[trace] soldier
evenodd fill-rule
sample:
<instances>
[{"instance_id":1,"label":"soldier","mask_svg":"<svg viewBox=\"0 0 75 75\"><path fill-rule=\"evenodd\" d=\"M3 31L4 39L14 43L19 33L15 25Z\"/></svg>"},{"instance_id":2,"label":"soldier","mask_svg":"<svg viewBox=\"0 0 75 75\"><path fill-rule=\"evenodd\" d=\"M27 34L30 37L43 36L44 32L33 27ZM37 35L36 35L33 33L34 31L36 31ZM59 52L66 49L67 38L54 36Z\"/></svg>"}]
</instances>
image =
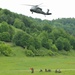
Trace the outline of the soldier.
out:
<instances>
[{"instance_id":1,"label":"soldier","mask_svg":"<svg viewBox=\"0 0 75 75\"><path fill-rule=\"evenodd\" d=\"M29 68L31 69L31 73L34 73L34 68Z\"/></svg>"},{"instance_id":2,"label":"soldier","mask_svg":"<svg viewBox=\"0 0 75 75\"><path fill-rule=\"evenodd\" d=\"M43 72L43 70L41 68L39 72Z\"/></svg>"},{"instance_id":3,"label":"soldier","mask_svg":"<svg viewBox=\"0 0 75 75\"><path fill-rule=\"evenodd\" d=\"M55 73L61 73L60 69L57 69L56 68Z\"/></svg>"},{"instance_id":4,"label":"soldier","mask_svg":"<svg viewBox=\"0 0 75 75\"><path fill-rule=\"evenodd\" d=\"M50 68L49 70L48 68L48 72L51 72Z\"/></svg>"},{"instance_id":5,"label":"soldier","mask_svg":"<svg viewBox=\"0 0 75 75\"><path fill-rule=\"evenodd\" d=\"M46 72L48 72L46 68L45 71Z\"/></svg>"}]
</instances>

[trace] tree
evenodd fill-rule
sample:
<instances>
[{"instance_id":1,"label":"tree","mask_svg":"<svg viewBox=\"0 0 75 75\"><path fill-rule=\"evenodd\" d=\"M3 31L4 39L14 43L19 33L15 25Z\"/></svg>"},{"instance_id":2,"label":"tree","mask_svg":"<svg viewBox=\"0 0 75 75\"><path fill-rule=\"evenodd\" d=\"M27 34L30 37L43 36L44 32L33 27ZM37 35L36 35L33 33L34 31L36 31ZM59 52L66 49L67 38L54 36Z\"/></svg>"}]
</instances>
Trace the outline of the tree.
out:
<instances>
[{"instance_id":1,"label":"tree","mask_svg":"<svg viewBox=\"0 0 75 75\"><path fill-rule=\"evenodd\" d=\"M24 33L23 31L16 31L18 32L14 34L16 35L14 35L12 40L13 42L14 43L19 46L23 46L21 44L22 35L23 37Z\"/></svg>"},{"instance_id":2,"label":"tree","mask_svg":"<svg viewBox=\"0 0 75 75\"><path fill-rule=\"evenodd\" d=\"M64 40L64 50L69 51L70 51L71 47L70 41L68 39L64 38L63 42Z\"/></svg>"},{"instance_id":3,"label":"tree","mask_svg":"<svg viewBox=\"0 0 75 75\"><path fill-rule=\"evenodd\" d=\"M4 22L3 21L7 22L7 18L5 14L4 14L2 10L2 13L0 15L0 22Z\"/></svg>"},{"instance_id":4,"label":"tree","mask_svg":"<svg viewBox=\"0 0 75 75\"><path fill-rule=\"evenodd\" d=\"M43 38L42 41L42 46L47 49L51 49L52 44L52 40L50 39Z\"/></svg>"},{"instance_id":5,"label":"tree","mask_svg":"<svg viewBox=\"0 0 75 75\"><path fill-rule=\"evenodd\" d=\"M1 41L9 42L10 40L10 34L8 32L4 32L2 33L1 34Z\"/></svg>"},{"instance_id":6,"label":"tree","mask_svg":"<svg viewBox=\"0 0 75 75\"><path fill-rule=\"evenodd\" d=\"M52 30L52 27L49 25L44 25L43 28L43 30L47 31L49 34Z\"/></svg>"},{"instance_id":7,"label":"tree","mask_svg":"<svg viewBox=\"0 0 75 75\"><path fill-rule=\"evenodd\" d=\"M29 18L25 16L22 16L21 14L21 19L23 23L24 23L26 27L30 27L31 23L32 24Z\"/></svg>"},{"instance_id":8,"label":"tree","mask_svg":"<svg viewBox=\"0 0 75 75\"><path fill-rule=\"evenodd\" d=\"M56 43L55 43L59 51L60 50L64 50L69 51L71 49L71 45L69 40L67 38L59 37L56 41Z\"/></svg>"},{"instance_id":9,"label":"tree","mask_svg":"<svg viewBox=\"0 0 75 75\"><path fill-rule=\"evenodd\" d=\"M24 30L25 26L24 24L20 19L16 18L13 25L14 26L17 28L22 29Z\"/></svg>"},{"instance_id":10,"label":"tree","mask_svg":"<svg viewBox=\"0 0 75 75\"><path fill-rule=\"evenodd\" d=\"M41 46L41 42L36 38L35 37L33 42L35 49L40 49Z\"/></svg>"},{"instance_id":11,"label":"tree","mask_svg":"<svg viewBox=\"0 0 75 75\"><path fill-rule=\"evenodd\" d=\"M73 46L74 51L75 49L75 37L71 36L69 37L71 38L69 38L71 46Z\"/></svg>"},{"instance_id":12,"label":"tree","mask_svg":"<svg viewBox=\"0 0 75 75\"><path fill-rule=\"evenodd\" d=\"M15 33L15 31L13 27L11 26L9 26L9 31L8 32L10 35L10 40L12 40L13 36Z\"/></svg>"},{"instance_id":13,"label":"tree","mask_svg":"<svg viewBox=\"0 0 75 75\"><path fill-rule=\"evenodd\" d=\"M9 30L9 24L8 26L7 22L2 22L0 28L0 32L8 32Z\"/></svg>"},{"instance_id":14,"label":"tree","mask_svg":"<svg viewBox=\"0 0 75 75\"><path fill-rule=\"evenodd\" d=\"M43 38L44 40L44 38L48 40L48 33L45 31L41 31L43 32L39 32L41 33L36 37L40 40L38 41L42 41Z\"/></svg>"},{"instance_id":15,"label":"tree","mask_svg":"<svg viewBox=\"0 0 75 75\"><path fill-rule=\"evenodd\" d=\"M33 44L33 40L32 36L31 36L25 32L23 31L18 31L15 35L14 34L13 41L15 44L24 48L27 47L27 48L31 45Z\"/></svg>"},{"instance_id":16,"label":"tree","mask_svg":"<svg viewBox=\"0 0 75 75\"><path fill-rule=\"evenodd\" d=\"M14 21L14 19L11 15L13 14L11 13L9 14L7 14L7 23L13 25Z\"/></svg>"},{"instance_id":17,"label":"tree","mask_svg":"<svg viewBox=\"0 0 75 75\"><path fill-rule=\"evenodd\" d=\"M53 29L53 31L51 33L54 35L55 39L55 40L59 38L61 35L62 34L59 29Z\"/></svg>"},{"instance_id":18,"label":"tree","mask_svg":"<svg viewBox=\"0 0 75 75\"><path fill-rule=\"evenodd\" d=\"M33 45L33 37L26 33L24 33L21 38L20 41L21 39L21 46L23 47L27 47L28 49L30 45Z\"/></svg>"},{"instance_id":19,"label":"tree","mask_svg":"<svg viewBox=\"0 0 75 75\"><path fill-rule=\"evenodd\" d=\"M55 45L57 46L58 50L63 50L64 46L63 39L63 37L60 37L56 40Z\"/></svg>"}]
</instances>

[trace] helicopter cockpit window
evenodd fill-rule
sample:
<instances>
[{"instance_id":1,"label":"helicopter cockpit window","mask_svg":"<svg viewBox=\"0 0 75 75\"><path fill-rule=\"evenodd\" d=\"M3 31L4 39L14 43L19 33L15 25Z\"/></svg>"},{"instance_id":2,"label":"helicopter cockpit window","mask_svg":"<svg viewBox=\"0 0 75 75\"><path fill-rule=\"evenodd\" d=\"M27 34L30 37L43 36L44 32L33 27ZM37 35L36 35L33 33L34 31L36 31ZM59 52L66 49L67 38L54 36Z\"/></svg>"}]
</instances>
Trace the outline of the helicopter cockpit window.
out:
<instances>
[{"instance_id":1,"label":"helicopter cockpit window","mask_svg":"<svg viewBox=\"0 0 75 75\"><path fill-rule=\"evenodd\" d=\"M30 8L33 9L37 9L34 7Z\"/></svg>"}]
</instances>

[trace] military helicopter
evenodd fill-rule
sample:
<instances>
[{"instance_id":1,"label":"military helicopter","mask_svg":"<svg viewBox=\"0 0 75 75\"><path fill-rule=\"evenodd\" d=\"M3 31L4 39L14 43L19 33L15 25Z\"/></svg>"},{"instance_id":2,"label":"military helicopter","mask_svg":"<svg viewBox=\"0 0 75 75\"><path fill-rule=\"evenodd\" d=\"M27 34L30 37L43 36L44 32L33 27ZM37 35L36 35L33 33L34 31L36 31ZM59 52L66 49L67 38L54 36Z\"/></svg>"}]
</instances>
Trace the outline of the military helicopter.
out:
<instances>
[{"instance_id":1,"label":"military helicopter","mask_svg":"<svg viewBox=\"0 0 75 75\"><path fill-rule=\"evenodd\" d=\"M45 15L52 15L52 13L49 13L49 9L47 9L47 12L45 12L41 9L43 8L38 7L42 4L37 5L33 5L23 4L22 5L32 6L30 10L32 13L33 15L33 12Z\"/></svg>"}]
</instances>

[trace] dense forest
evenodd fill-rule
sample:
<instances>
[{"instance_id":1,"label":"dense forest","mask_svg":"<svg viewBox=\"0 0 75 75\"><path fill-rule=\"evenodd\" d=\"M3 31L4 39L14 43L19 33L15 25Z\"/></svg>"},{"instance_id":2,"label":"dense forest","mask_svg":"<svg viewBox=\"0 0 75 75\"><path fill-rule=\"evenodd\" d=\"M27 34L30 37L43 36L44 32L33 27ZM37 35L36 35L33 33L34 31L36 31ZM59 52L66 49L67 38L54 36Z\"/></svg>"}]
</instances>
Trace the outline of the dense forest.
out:
<instances>
[{"instance_id":1,"label":"dense forest","mask_svg":"<svg viewBox=\"0 0 75 75\"><path fill-rule=\"evenodd\" d=\"M13 46L19 46L25 49L25 55L30 56L42 56L47 55L51 56L52 55L56 55L57 53L58 52L63 51L67 52L71 50L75 50L75 32L74 34L75 30L75 18L65 18L53 20L51 21L47 20L43 20L26 16L21 14L19 14L9 11L10 10L0 8L0 55L10 56L12 52L12 48L11 47L6 45L5 43L9 42L13 43Z\"/></svg>"}]
</instances>

